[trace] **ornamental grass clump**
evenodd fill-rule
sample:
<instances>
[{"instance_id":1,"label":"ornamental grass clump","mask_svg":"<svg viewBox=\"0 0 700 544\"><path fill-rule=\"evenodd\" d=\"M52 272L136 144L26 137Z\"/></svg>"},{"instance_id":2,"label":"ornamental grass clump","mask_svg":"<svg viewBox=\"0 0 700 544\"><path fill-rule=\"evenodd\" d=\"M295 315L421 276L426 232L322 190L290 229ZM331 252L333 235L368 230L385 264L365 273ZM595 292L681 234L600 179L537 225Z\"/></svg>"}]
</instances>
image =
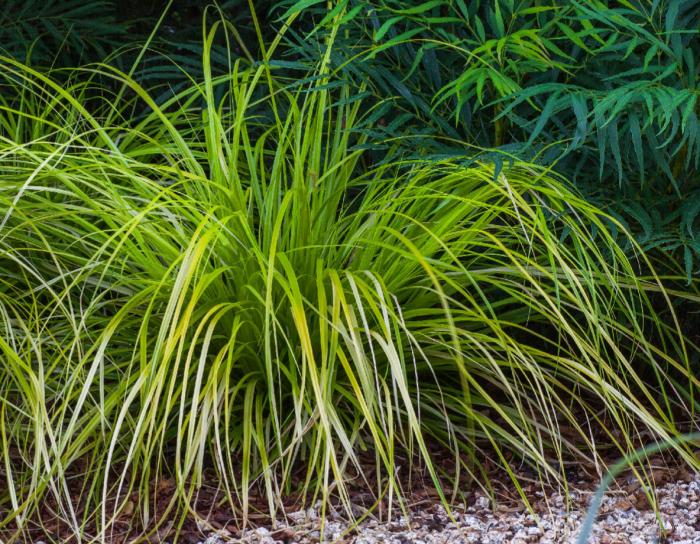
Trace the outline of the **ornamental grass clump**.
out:
<instances>
[{"instance_id":1,"label":"ornamental grass clump","mask_svg":"<svg viewBox=\"0 0 700 544\"><path fill-rule=\"evenodd\" d=\"M642 280L609 231L613 222L545 168L518 162L496 173L491 164L408 161L377 165L367 160L361 125L375 107L358 99L357 90L335 81L326 69L328 52L313 77L292 85L269 63L232 62L230 72L218 77L209 72L205 46L204 77L160 105L129 76L103 65L91 67L64 84L9 59L2 59L2 126L0 130L0 400L3 530L26 530L28 518L48 500L66 523L85 540L104 538L136 494L138 517L147 528L164 513L154 511L152 482L170 476L176 484L171 510L180 513L192 499L208 467L215 470L228 503L243 519L251 513L250 492L261 489L271 515L280 511L283 497L294 493L307 502L332 498L352 513L346 479L366 469L366 450L373 456L378 478L369 491L401 501L408 468L397 466L398 455L419 458L445 502L444 483L469 475L484 486L487 463L500 465L518 486L515 467L529 464L547 481L565 486L565 459L600 461L601 435L616 452L632 451L639 438L665 439L677 435L696 381L692 374L679 381L688 363L677 324L660 321L648 293L664 294L658 282ZM436 446L453 453L452 465L433 464L430 453Z\"/></svg>"}]
</instances>

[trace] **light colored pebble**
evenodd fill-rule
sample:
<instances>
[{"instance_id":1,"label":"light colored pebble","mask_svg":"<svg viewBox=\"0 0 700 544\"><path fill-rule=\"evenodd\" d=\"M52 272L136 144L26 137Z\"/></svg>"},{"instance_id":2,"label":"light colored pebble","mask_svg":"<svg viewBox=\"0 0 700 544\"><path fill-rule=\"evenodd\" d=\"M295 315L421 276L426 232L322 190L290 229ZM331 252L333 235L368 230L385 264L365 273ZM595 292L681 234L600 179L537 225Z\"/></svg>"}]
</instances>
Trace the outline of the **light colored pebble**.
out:
<instances>
[{"instance_id":1,"label":"light colored pebble","mask_svg":"<svg viewBox=\"0 0 700 544\"><path fill-rule=\"evenodd\" d=\"M302 544L328 544L338 541L360 544L472 544L480 543L499 544L575 544L581 524L586 515L587 502L591 495L589 491L573 490L567 499L560 494L545 497L550 507L537 518L523 510L499 509L493 510L489 499L480 494L472 506L454 509L452 521L440 505L426 505L426 511L414 512L409 520L399 515L393 521L384 522L368 517L351 536L346 536L345 531L350 524L344 521L343 513L331 510L328 514L323 535L320 530L320 503L306 510L287 514L289 527L295 535L292 542ZM655 513L650 510L640 511L617 492L605 496L590 544L649 544L659 542L660 532ZM700 544L700 476L696 475L690 482L669 482L657 488L657 497L669 544ZM278 544L269 528L261 527L256 529L248 529L235 540L227 540L218 535L213 535L199 544Z\"/></svg>"}]
</instances>

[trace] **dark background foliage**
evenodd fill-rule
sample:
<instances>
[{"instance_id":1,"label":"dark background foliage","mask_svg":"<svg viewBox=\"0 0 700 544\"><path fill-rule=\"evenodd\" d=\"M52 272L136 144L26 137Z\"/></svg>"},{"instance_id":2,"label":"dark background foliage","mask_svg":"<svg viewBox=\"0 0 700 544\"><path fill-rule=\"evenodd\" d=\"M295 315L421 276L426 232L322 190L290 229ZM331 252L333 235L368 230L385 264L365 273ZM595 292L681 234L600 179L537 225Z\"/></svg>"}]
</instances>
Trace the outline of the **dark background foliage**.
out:
<instances>
[{"instance_id":1,"label":"dark background foliage","mask_svg":"<svg viewBox=\"0 0 700 544\"><path fill-rule=\"evenodd\" d=\"M409 3L396 0L346 1L346 26L335 45L335 60L342 77L365 83L374 96L388 97L385 118L393 120L375 135L378 142L399 133L414 135L409 152L444 156L481 153L470 146L502 152L504 158L511 155L552 164L588 195L626 222L646 249L657 248L682 258L687 275L698 272L700 220L700 143L698 139L698 78L700 3L694 0L579 1L495 0L433 0ZM308 39L310 31L322 42L324 3L305 7L291 50L311 60L319 45Z\"/></svg>"},{"instance_id":2,"label":"dark background foliage","mask_svg":"<svg viewBox=\"0 0 700 544\"><path fill-rule=\"evenodd\" d=\"M549 164L572 181L587 195L625 222L645 248L662 253L667 263L682 262L685 276L700 272L700 143L698 139L698 78L700 3L695 0L412 0L340 0L330 12L325 0L280 0L254 3L260 27L266 38L273 39L285 15L298 13L279 57L290 69L313 65L325 47L332 17L342 15L343 25L334 42L332 60L338 79L352 82L366 99L380 104L364 129L379 161L391 152L428 157L460 156L467 162L476 158L503 163L517 157ZM0 43L6 53L37 66L69 66L106 59L128 69L168 4L161 0L11 1L0 19ZM171 6L135 75L162 99L201 70L203 0L176 0ZM220 1L221 12L234 23L241 39L218 42L213 56L214 70L226 70L230 56L259 56L258 43L247 0ZM394 145L396 136L403 136L401 147ZM213 10L207 11L212 21L219 15Z\"/></svg>"}]
</instances>

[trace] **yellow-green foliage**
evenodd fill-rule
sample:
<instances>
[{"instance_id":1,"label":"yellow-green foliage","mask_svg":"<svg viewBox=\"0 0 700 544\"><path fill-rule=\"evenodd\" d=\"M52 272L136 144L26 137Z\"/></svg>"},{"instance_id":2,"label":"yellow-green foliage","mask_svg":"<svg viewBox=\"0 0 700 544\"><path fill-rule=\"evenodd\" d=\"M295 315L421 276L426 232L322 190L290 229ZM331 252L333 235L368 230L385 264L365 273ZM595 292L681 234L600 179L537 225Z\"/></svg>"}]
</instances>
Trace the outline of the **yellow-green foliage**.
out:
<instances>
[{"instance_id":1,"label":"yellow-green foliage","mask_svg":"<svg viewBox=\"0 0 700 544\"><path fill-rule=\"evenodd\" d=\"M598 457L591 430L602 426L615 450L629 452L637 439L669 438L679 433L672 413L682 413L692 384L668 381L672 372L685 370L687 359L676 325L660 322L646 295L664 292L658 283L641 281L606 227L610 221L548 170L519 162L495 175L492 166L412 161L369 168L363 158L364 135L354 129L370 112L349 87L329 84L324 58L312 83L291 88L265 63L249 65L237 60L226 77L212 78L205 59L205 77L159 107L130 77L102 66L87 70L73 83L62 85L7 58L0 65L4 88L0 135L0 436L4 481L0 505L9 513L1 526L16 529L50 495L77 534L94 522L104 532L135 490L141 499L139 515L149 521L149 480L172 473L177 485L174 508L181 508L200 483L205 464L215 467L230 502L247 515L249 489L262 485L273 513L292 486L292 470L306 468L301 490L307 499L326 498L331 491L347 506L344 478L367 446L376 454L380 492L401 498L395 453L400 450L420 455L440 488L427 445L439 444L455 453L455 467L445 477L468 473L487 486L482 464L488 458L512 472L505 455L539 469L542 479L567 484L553 459ZM66 478L79 462L88 470L80 497L69 494ZM90 82L93 70L120 91Z\"/></svg>"}]
</instances>

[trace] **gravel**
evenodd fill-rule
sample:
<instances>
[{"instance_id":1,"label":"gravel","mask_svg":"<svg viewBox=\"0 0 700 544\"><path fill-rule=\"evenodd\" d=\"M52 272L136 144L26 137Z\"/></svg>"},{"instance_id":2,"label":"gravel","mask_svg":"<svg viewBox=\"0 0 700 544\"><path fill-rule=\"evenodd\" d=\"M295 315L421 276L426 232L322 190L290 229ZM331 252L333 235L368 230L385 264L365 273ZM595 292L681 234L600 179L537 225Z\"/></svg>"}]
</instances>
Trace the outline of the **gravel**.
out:
<instances>
[{"instance_id":1,"label":"gravel","mask_svg":"<svg viewBox=\"0 0 700 544\"><path fill-rule=\"evenodd\" d=\"M545 496L539 491L533 504L537 516L521 508L493 507L487 497L478 494L471 506L454 508L451 520L440 504L430 503L413 509L409 518L398 516L388 523L367 517L355 530L349 530L349 524L339 512L332 512L324 519L323 528L319 514L320 504L305 511L293 512L287 515L287 522L271 527L248 528L234 536L225 530L214 533L199 544L267 544L316 543L375 544L530 544L574 543L593 491L589 489L575 489L569 492L569 503L559 492ZM631 486L608 493L602 504L591 542L601 544L700 543L700 476L693 475L683 480L671 481L657 487L658 507L665 531L661 531L656 515L640 497L639 491L634 495L630 492Z\"/></svg>"}]
</instances>

